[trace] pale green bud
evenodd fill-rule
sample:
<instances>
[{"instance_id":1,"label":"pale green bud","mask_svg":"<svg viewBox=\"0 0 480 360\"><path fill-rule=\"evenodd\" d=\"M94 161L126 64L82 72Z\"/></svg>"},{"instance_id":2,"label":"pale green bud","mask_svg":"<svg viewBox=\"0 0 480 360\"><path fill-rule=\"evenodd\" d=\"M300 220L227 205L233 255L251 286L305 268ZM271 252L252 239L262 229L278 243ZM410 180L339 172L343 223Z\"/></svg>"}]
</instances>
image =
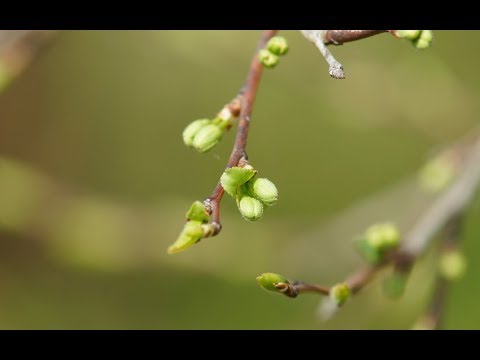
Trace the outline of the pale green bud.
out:
<instances>
[{"instance_id":1,"label":"pale green bud","mask_svg":"<svg viewBox=\"0 0 480 360\"><path fill-rule=\"evenodd\" d=\"M440 272L443 277L448 280L453 281L461 279L466 272L467 264L466 260L463 254L460 251L456 250L454 251L448 251L441 256L439 265L440 267Z\"/></svg>"},{"instance_id":2,"label":"pale green bud","mask_svg":"<svg viewBox=\"0 0 480 360\"><path fill-rule=\"evenodd\" d=\"M337 306L341 306L349 299L351 295L351 291L347 283L340 283L335 285L330 289L330 293L329 295L331 299Z\"/></svg>"},{"instance_id":3,"label":"pale green bud","mask_svg":"<svg viewBox=\"0 0 480 360\"><path fill-rule=\"evenodd\" d=\"M202 228L202 223L199 221L191 220L186 223L183 230L173 245L172 245L167 249L168 254L172 254L180 252L185 250L199 241L204 237L204 231Z\"/></svg>"},{"instance_id":4,"label":"pale green bud","mask_svg":"<svg viewBox=\"0 0 480 360\"><path fill-rule=\"evenodd\" d=\"M220 180L221 184L224 189L230 196L235 197L237 194L239 187L244 184L248 181L255 175L257 171L250 166L244 167L233 167L226 170L222 175Z\"/></svg>"},{"instance_id":5,"label":"pale green bud","mask_svg":"<svg viewBox=\"0 0 480 360\"><path fill-rule=\"evenodd\" d=\"M400 234L396 226L392 223L386 223L382 224L377 224L372 226L367 229L366 234L366 238L370 245L381 250L384 250L396 248L400 243Z\"/></svg>"},{"instance_id":6,"label":"pale green bud","mask_svg":"<svg viewBox=\"0 0 480 360\"><path fill-rule=\"evenodd\" d=\"M223 130L218 126L213 124L209 124L201 128L195 135L193 139L193 147L198 151L202 153L206 152L212 149L221 139L223 134Z\"/></svg>"},{"instance_id":7,"label":"pale green bud","mask_svg":"<svg viewBox=\"0 0 480 360\"><path fill-rule=\"evenodd\" d=\"M263 204L255 198L248 196L243 196L238 203L238 207L241 214L244 219L251 221L255 221L262 217L263 213Z\"/></svg>"},{"instance_id":8,"label":"pale green bud","mask_svg":"<svg viewBox=\"0 0 480 360\"><path fill-rule=\"evenodd\" d=\"M287 41L284 37L279 36L275 36L270 39L265 47L273 54L281 56L286 54L287 53L289 49Z\"/></svg>"},{"instance_id":9,"label":"pale green bud","mask_svg":"<svg viewBox=\"0 0 480 360\"><path fill-rule=\"evenodd\" d=\"M205 206L202 202L198 201L195 201L187 212L186 215L187 220L192 220L199 221L203 223L205 223L209 221L210 217Z\"/></svg>"},{"instance_id":10,"label":"pale green bud","mask_svg":"<svg viewBox=\"0 0 480 360\"><path fill-rule=\"evenodd\" d=\"M399 38L404 38L410 40L414 40L418 38L421 34L422 31L420 30L398 30L397 29L396 34Z\"/></svg>"},{"instance_id":11,"label":"pale green bud","mask_svg":"<svg viewBox=\"0 0 480 360\"><path fill-rule=\"evenodd\" d=\"M383 285L383 290L386 295L394 299L398 298L403 295L405 290L408 278L408 273L400 272L395 270L391 275L384 280Z\"/></svg>"},{"instance_id":12,"label":"pale green bud","mask_svg":"<svg viewBox=\"0 0 480 360\"><path fill-rule=\"evenodd\" d=\"M433 40L433 32L430 30L422 30L422 31L419 38L415 41L414 40L414 45L419 49L423 49L428 48L431 44Z\"/></svg>"},{"instance_id":13,"label":"pale green bud","mask_svg":"<svg viewBox=\"0 0 480 360\"><path fill-rule=\"evenodd\" d=\"M263 274L257 277L256 279L258 283L263 289L274 292L282 292L275 286L278 284L290 284L288 280L284 277L281 275L273 273L263 273Z\"/></svg>"},{"instance_id":14,"label":"pale green bud","mask_svg":"<svg viewBox=\"0 0 480 360\"><path fill-rule=\"evenodd\" d=\"M265 178L258 178L256 179L252 179L247 182L248 190L250 194L265 205L269 206L273 206L278 199L278 191L275 185L269 180Z\"/></svg>"},{"instance_id":15,"label":"pale green bud","mask_svg":"<svg viewBox=\"0 0 480 360\"><path fill-rule=\"evenodd\" d=\"M182 136L183 136L183 140L186 146L191 147L193 147L193 140L195 136L199 131L201 129L212 122L208 119L200 119L194 121L187 126L184 130Z\"/></svg>"},{"instance_id":16,"label":"pale green bud","mask_svg":"<svg viewBox=\"0 0 480 360\"><path fill-rule=\"evenodd\" d=\"M266 67L269 68L273 68L277 66L279 62L279 57L268 50L266 49L261 49L258 54L260 62Z\"/></svg>"}]
</instances>

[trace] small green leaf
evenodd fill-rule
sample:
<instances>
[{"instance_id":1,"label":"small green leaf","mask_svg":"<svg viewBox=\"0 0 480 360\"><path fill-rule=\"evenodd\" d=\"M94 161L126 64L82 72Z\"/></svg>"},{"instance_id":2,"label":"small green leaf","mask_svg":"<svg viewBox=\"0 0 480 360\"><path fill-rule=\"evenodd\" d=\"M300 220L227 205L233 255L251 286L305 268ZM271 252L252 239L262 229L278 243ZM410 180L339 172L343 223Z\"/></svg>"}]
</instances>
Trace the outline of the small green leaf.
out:
<instances>
[{"instance_id":1,"label":"small green leaf","mask_svg":"<svg viewBox=\"0 0 480 360\"><path fill-rule=\"evenodd\" d=\"M356 248L362 256L368 263L372 265L376 265L380 263L383 258L383 254L382 250L377 247L371 245L367 238L363 237L359 237L355 242Z\"/></svg>"},{"instance_id":2,"label":"small green leaf","mask_svg":"<svg viewBox=\"0 0 480 360\"><path fill-rule=\"evenodd\" d=\"M208 213L206 208L203 203L199 201L195 201L187 212L186 215L187 220L194 220L199 221L203 223L207 223L209 221L210 217Z\"/></svg>"},{"instance_id":3,"label":"small green leaf","mask_svg":"<svg viewBox=\"0 0 480 360\"><path fill-rule=\"evenodd\" d=\"M222 175L220 181L222 186L227 193L232 197L236 197L237 193L239 187L244 184L249 180L256 174L256 170L252 168L244 167L233 167L226 170Z\"/></svg>"},{"instance_id":4,"label":"small green leaf","mask_svg":"<svg viewBox=\"0 0 480 360\"><path fill-rule=\"evenodd\" d=\"M168 254L172 254L180 252L185 250L191 246L195 244L203 238L204 234L202 227L202 223L199 221L191 220L186 223L181 233L175 242L175 243L170 246L167 250Z\"/></svg>"},{"instance_id":5,"label":"small green leaf","mask_svg":"<svg viewBox=\"0 0 480 360\"><path fill-rule=\"evenodd\" d=\"M405 290L408 279L409 274L404 272L394 271L391 275L386 278L383 283L383 291L387 296L391 298L396 299L402 296Z\"/></svg>"}]
</instances>

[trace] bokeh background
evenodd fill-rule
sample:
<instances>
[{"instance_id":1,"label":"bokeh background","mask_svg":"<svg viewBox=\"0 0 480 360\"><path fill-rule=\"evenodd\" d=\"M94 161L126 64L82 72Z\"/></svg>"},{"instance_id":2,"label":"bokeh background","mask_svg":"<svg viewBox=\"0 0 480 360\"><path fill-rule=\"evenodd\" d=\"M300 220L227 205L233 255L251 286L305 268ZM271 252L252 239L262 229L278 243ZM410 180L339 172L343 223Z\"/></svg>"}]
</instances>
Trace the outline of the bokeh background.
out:
<instances>
[{"instance_id":1,"label":"bokeh background","mask_svg":"<svg viewBox=\"0 0 480 360\"><path fill-rule=\"evenodd\" d=\"M428 304L436 264L435 247L416 264L405 294L399 301L384 297L377 280L327 323L318 319L319 297L313 294L291 299L261 290L254 277L269 270L289 277L329 285L341 280L363 262L352 246L352 238L375 221L396 221L405 231L434 198L420 190L416 173L435 151L476 129L480 116L478 100L480 89L480 31L435 31L434 45L424 52L385 34L331 49L346 68L347 80L331 80L326 63L298 31L281 32L290 41L290 51L275 70L265 71L254 111L248 146L249 158L261 175L272 179L280 190L280 201L256 223L244 222L230 197L222 202L223 231L218 237L206 239L187 251L171 257L165 252L183 227L185 212L194 200L206 198L213 189L228 159L235 134L232 130L211 153L199 154L184 147L181 137L182 129L195 118L213 117L237 92L244 79L260 31L61 31L27 68L0 93L0 329L66 329L409 329ZM480 201L477 196L468 212L463 242L469 266L466 276L449 289L445 328L480 328L480 261Z\"/></svg>"}]
</instances>

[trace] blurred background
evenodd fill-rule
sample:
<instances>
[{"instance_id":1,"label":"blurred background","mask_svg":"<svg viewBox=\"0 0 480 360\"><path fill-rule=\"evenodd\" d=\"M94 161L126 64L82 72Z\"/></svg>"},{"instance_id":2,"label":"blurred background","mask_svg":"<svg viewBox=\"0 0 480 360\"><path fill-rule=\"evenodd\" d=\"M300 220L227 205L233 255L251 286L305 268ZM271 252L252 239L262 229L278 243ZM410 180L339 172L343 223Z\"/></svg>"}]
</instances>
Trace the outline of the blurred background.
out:
<instances>
[{"instance_id":1,"label":"blurred background","mask_svg":"<svg viewBox=\"0 0 480 360\"><path fill-rule=\"evenodd\" d=\"M243 82L260 31L58 31L14 80L0 70L0 328L9 329L363 329L409 329L427 306L433 287L433 275L436 265L435 246L416 264L404 297L395 301L384 296L376 280L327 323L318 318L319 296L309 294L293 299L265 292L256 285L255 276L271 270L293 278L332 286L363 263L351 243L354 237L375 221L396 221L404 232L434 199L419 188L417 172L435 152L475 129L479 122L480 60L480 31L435 31L434 45L425 52L385 34L331 49L343 64L348 78L343 81L330 79L324 59L297 31L282 31L289 41L291 50L276 69L265 71L254 110L248 146L249 159L260 175L272 179L280 190L280 200L257 223L244 222L230 196L222 201L222 232L175 256L167 255L166 250L182 229L185 212L193 201L209 197L220 176L230 154L235 132L231 130L211 153L197 154L184 146L180 135L186 125L197 118L213 117L235 95ZM445 328L480 328L479 300L480 202L477 196L469 210L462 243L470 266L465 277L449 289ZM22 60L7 52L9 65L22 67Z\"/></svg>"}]
</instances>

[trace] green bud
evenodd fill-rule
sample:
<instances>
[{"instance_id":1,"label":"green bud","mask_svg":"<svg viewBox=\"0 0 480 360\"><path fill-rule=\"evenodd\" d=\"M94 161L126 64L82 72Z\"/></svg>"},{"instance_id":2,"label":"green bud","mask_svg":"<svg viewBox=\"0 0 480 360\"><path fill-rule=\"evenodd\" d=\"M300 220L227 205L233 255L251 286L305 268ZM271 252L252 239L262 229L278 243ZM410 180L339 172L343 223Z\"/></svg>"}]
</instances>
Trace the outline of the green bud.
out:
<instances>
[{"instance_id":1,"label":"green bud","mask_svg":"<svg viewBox=\"0 0 480 360\"><path fill-rule=\"evenodd\" d=\"M209 124L201 128L195 135L193 139L193 147L198 151L202 153L206 152L212 149L221 139L223 134L223 130L218 126L213 124Z\"/></svg>"},{"instance_id":2,"label":"green bud","mask_svg":"<svg viewBox=\"0 0 480 360\"><path fill-rule=\"evenodd\" d=\"M239 187L244 184L248 181L255 175L257 171L250 166L248 167L233 167L226 170L222 175L220 180L221 184L224 189L230 196L235 197L237 194Z\"/></svg>"},{"instance_id":3,"label":"green bud","mask_svg":"<svg viewBox=\"0 0 480 360\"><path fill-rule=\"evenodd\" d=\"M254 197L265 205L269 206L273 206L278 199L278 191L275 185L269 180L265 178L258 178L256 179L252 179L247 182L248 192Z\"/></svg>"},{"instance_id":4,"label":"green bud","mask_svg":"<svg viewBox=\"0 0 480 360\"><path fill-rule=\"evenodd\" d=\"M261 49L258 54L260 62L266 67L269 68L273 68L277 66L279 62L279 57L268 50L266 49Z\"/></svg>"},{"instance_id":5,"label":"green bud","mask_svg":"<svg viewBox=\"0 0 480 360\"><path fill-rule=\"evenodd\" d=\"M347 283L340 283L335 285L330 289L330 293L329 295L331 299L337 306L341 306L349 299L351 295L351 291Z\"/></svg>"},{"instance_id":6,"label":"green bud","mask_svg":"<svg viewBox=\"0 0 480 360\"><path fill-rule=\"evenodd\" d=\"M419 38L415 41L414 40L414 45L419 49L423 49L427 48L431 45L433 38L433 32L430 30L422 30L422 31Z\"/></svg>"},{"instance_id":7,"label":"green bud","mask_svg":"<svg viewBox=\"0 0 480 360\"><path fill-rule=\"evenodd\" d=\"M284 37L279 36L275 36L270 39L265 47L273 54L281 56L286 54L287 53L289 49L287 41Z\"/></svg>"},{"instance_id":8,"label":"green bud","mask_svg":"<svg viewBox=\"0 0 480 360\"><path fill-rule=\"evenodd\" d=\"M255 221L262 217L263 213L263 204L255 198L248 196L243 196L238 203L238 207L241 214L243 218L249 221Z\"/></svg>"},{"instance_id":9,"label":"green bud","mask_svg":"<svg viewBox=\"0 0 480 360\"><path fill-rule=\"evenodd\" d=\"M202 228L202 223L199 221L191 220L186 223L181 233L173 245L172 245L167 249L168 254L172 254L180 252L185 250L199 241L204 237L204 231Z\"/></svg>"},{"instance_id":10,"label":"green bud","mask_svg":"<svg viewBox=\"0 0 480 360\"><path fill-rule=\"evenodd\" d=\"M400 234L396 226L392 223L386 223L382 224L377 224L372 226L367 229L366 234L366 238L369 243L372 247L377 248L381 250L386 250L396 248L400 243Z\"/></svg>"},{"instance_id":11,"label":"green bud","mask_svg":"<svg viewBox=\"0 0 480 360\"><path fill-rule=\"evenodd\" d=\"M193 147L193 140L195 136L199 131L201 129L207 125L211 122L209 119L200 119L194 121L187 126L184 130L182 136L183 136L183 140L186 146L191 147Z\"/></svg>"},{"instance_id":12,"label":"green bud","mask_svg":"<svg viewBox=\"0 0 480 360\"><path fill-rule=\"evenodd\" d=\"M199 221L203 223L209 222L210 216L208 213L206 208L203 203L199 201L195 201L187 212L186 215L187 220L192 220Z\"/></svg>"},{"instance_id":13,"label":"green bud","mask_svg":"<svg viewBox=\"0 0 480 360\"><path fill-rule=\"evenodd\" d=\"M448 251L442 255L439 263L441 275L446 279L450 281L454 281L458 280L462 278L466 271L467 265L466 259L460 251L457 250L453 251Z\"/></svg>"},{"instance_id":14,"label":"green bud","mask_svg":"<svg viewBox=\"0 0 480 360\"><path fill-rule=\"evenodd\" d=\"M290 284L288 280L284 277L281 275L273 273L263 273L263 274L257 277L256 279L258 283L263 289L274 292L281 292L274 286L280 283L283 284Z\"/></svg>"},{"instance_id":15,"label":"green bud","mask_svg":"<svg viewBox=\"0 0 480 360\"><path fill-rule=\"evenodd\" d=\"M396 34L399 38L402 38L410 40L414 40L418 38L421 34L422 31L420 30L398 30L397 29Z\"/></svg>"},{"instance_id":16,"label":"green bud","mask_svg":"<svg viewBox=\"0 0 480 360\"><path fill-rule=\"evenodd\" d=\"M403 295L405 290L408 278L408 273L400 272L395 270L391 275L384 280L383 285L383 291L388 297L396 299Z\"/></svg>"}]
</instances>

